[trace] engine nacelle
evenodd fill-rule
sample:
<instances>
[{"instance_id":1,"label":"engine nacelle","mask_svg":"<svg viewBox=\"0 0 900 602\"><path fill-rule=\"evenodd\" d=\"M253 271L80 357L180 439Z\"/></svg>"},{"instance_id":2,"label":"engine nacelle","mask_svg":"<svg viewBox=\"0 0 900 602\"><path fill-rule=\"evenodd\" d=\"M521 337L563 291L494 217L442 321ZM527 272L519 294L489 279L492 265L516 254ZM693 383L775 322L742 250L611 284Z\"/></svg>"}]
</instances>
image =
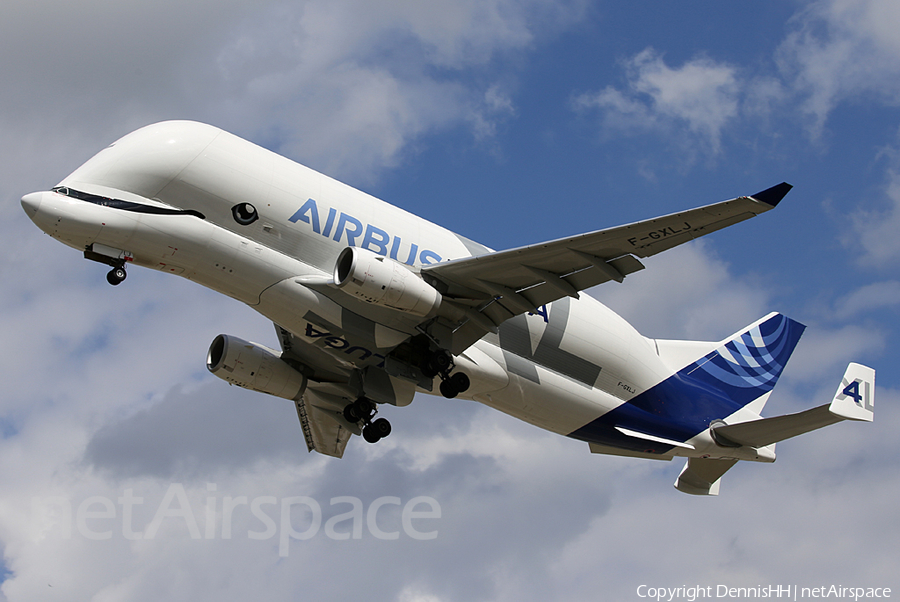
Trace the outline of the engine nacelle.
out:
<instances>
[{"instance_id":1,"label":"engine nacelle","mask_svg":"<svg viewBox=\"0 0 900 602\"><path fill-rule=\"evenodd\" d=\"M307 382L306 377L280 358L280 354L268 348L228 335L220 334L213 341L208 351L207 368L214 375L232 384L287 399L297 399L304 392Z\"/></svg>"},{"instance_id":2,"label":"engine nacelle","mask_svg":"<svg viewBox=\"0 0 900 602\"><path fill-rule=\"evenodd\" d=\"M354 247L347 247L340 254L334 267L334 283L343 290L369 303L390 308L423 317L437 309L441 302L441 294L424 280L401 263L368 250Z\"/></svg>"}]
</instances>

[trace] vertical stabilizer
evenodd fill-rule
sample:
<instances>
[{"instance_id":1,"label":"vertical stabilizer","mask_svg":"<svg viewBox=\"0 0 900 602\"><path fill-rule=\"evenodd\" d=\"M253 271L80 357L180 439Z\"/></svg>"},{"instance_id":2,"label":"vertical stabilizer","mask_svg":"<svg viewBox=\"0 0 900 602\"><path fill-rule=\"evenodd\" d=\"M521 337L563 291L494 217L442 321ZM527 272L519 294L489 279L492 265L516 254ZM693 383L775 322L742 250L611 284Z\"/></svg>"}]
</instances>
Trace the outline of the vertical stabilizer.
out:
<instances>
[{"instance_id":1,"label":"vertical stabilizer","mask_svg":"<svg viewBox=\"0 0 900 602\"><path fill-rule=\"evenodd\" d=\"M569 435L592 443L646 453L667 454L676 447L691 447L686 442L707 430L713 421L726 419L748 406L759 410L779 378L805 327L801 324L779 313L771 313L719 343L705 343L688 342L684 345L663 344L657 346L661 355L669 352L669 361L679 361L683 367L667 378Z\"/></svg>"},{"instance_id":2,"label":"vertical stabilizer","mask_svg":"<svg viewBox=\"0 0 900 602\"><path fill-rule=\"evenodd\" d=\"M803 333L805 326L779 313L772 313L723 342L712 351L682 370L681 374L718 390L742 407L754 401L772 390Z\"/></svg>"}]
</instances>

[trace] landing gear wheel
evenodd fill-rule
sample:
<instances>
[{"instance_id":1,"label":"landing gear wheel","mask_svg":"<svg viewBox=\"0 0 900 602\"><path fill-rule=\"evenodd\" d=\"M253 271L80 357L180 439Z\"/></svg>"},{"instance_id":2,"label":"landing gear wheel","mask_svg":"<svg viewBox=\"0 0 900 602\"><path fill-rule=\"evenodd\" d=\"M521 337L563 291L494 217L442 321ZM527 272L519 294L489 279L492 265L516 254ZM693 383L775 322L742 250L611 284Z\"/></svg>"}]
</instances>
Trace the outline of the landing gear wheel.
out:
<instances>
[{"instance_id":1,"label":"landing gear wheel","mask_svg":"<svg viewBox=\"0 0 900 602\"><path fill-rule=\"evenodd\" d=\"M109 272L108 272L106 277L109 284L115 286L121 283L127 277L127 273L123 267L115 267Z\"/></svg>"},{"instance_id":2,"label":"landing gear wheel","mask_svg":"<svg viewBox=\"0 0 900 602\"><path fill-rule=\"evenodd\" d=\"M343 411L343 415L346 420L351 423L357 423L362 417L358 414L354 403L346 405Z\"/></svg>"},{"instance_id":3,"label":"landing gear wheel","mask_svg":"<svg viewBox=\"0 0 900 602\"><path fill-rule=\"evenodd\" d=\"M380 418L371 423L371 424L368 428L372 430L377 435L379 439L386 437L390 434L392 429L391 425L388 420L383 418Z\"/></svg>"},{"instance_id":4,"label":"landing gear wheel","mask_svg":"<svg viewBox=\"0 0 900 602\"><path fill-rule=\"evenodd\" d=\"M434 352L429 359L428 366L431 371L435 374L439 374L448 370L451 366L453 362L452 360L452 356L447 350L439 350Z\"/></svg>"},{"instance_id":5,"label":"landing gear wheel","mask_svg":"<svg viewBox=\"0 0 900 602\"><path fill-rule=\"evenodd\" d=\"M469 377L464 372L457 372L452 375L443 377L443 379L440 385L440 391L443 396L447 398L455 398L458 394L468 390L470 383Z\"/></svg>"},{"instance_id":6,"label":"landing gear wheel","mask_svg":"<svg viewBox=\"0 0 900 602\"><path fill-rule=\"evenodd\" d=\"M374 407L371 401L362 397L344 407L343 414L344 418L349 422L356 423L362 420L368 422L373 412Z\"/></svg>"},{"instance_id":7,"label":"landing gear wheel","mask_svg":"<svg viewBox=\"0 0 900 602\"><path fill-rule=\"evenodd\" d=\"M470 384L470 379L465 373L461 372L455 372L448 380L452 385L455 390L459 393L465 392L469 388Z\"/></svg>"},{"instance_id":8,"label":"landing gear wheel","mask_svg":"<svg viewBox=\"0 0 900 602\"><path fill-rule=\"evenodd\" d=\"M440 384L440 391L442 395L446 398L455 398L459 393L453 385L449 379L447 380L443 380Z\"/></svg>"},{"instance_id":9,"label":"landing gear wheel","mask_svg":"<svg viewBox=\"0 0 900 602\"><path fill-rule=\"evenodd\" d=\"M362 432L363 438L369 443L373 444L378 442L381 438L375 430L371 424L365 427Z\"/></svg>"}]
</instances>

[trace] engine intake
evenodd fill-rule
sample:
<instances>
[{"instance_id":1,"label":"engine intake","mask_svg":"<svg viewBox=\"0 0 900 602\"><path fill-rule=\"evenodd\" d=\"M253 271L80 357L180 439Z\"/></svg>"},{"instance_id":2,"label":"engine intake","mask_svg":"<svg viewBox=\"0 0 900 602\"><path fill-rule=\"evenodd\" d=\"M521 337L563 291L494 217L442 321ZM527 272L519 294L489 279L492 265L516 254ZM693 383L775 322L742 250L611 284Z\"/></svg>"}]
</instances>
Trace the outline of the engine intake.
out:
<instances>
[{"instance_id":1,"label":"engine intake","mask_svg":"<svg viewBox=\"0 0 900 602\"><path fill-rule=\"evenodd\" d=\"M403 264L365 249L347 247L340 254L334 267L334 284L343 290L369 303L390 308L423 317L435 311L441 304L441 294Z\"/></svg>"},{"instance_id":2,"label":"engine intake","mask_svg":"<svg viewBox=\"0 0 900 602\"><path fill-rule=\"evenodd\" d=\"M233 336L220 334L213 340L208 351L207 368L214 375L232 384L287 399L298 399L304 392L307 382L306 377L283 360L278 352Z\"/></svg>"}]
</instances>

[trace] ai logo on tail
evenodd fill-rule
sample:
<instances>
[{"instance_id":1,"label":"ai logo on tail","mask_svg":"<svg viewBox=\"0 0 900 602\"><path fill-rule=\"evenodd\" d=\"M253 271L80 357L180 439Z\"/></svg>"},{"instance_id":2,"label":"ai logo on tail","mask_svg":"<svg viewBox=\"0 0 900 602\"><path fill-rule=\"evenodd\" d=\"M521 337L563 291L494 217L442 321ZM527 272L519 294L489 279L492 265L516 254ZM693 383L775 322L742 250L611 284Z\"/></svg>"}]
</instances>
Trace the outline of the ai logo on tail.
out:
<instances>
[{"instance_id":1,"label":"ai logo on tail","mask_svg":"<svg viewBox=\"0 0 900 602\"><path fill-rule=\"evenodd\" d=\"M870 382L865 382L861 379L857 379L849 383L845 378L842 382L843 389L837 397L842 400L848 397L853 399L854 403L867 410L875 410L871 398ZM861 391L861 384L862 386L862 394Z\"/></svg>"},{"instance_id":2,"label":"ai logo on tail","mask_svg":"<svg viewBox=\"0 0 900 602\"><path fill-rule=\"evenodd\" d=\"M830 407L831 413L843 418L854 420L872 421L874 413L875 371L868 367L854 363L850 363L836 392Z\"/></svg>"}]
</instances>

